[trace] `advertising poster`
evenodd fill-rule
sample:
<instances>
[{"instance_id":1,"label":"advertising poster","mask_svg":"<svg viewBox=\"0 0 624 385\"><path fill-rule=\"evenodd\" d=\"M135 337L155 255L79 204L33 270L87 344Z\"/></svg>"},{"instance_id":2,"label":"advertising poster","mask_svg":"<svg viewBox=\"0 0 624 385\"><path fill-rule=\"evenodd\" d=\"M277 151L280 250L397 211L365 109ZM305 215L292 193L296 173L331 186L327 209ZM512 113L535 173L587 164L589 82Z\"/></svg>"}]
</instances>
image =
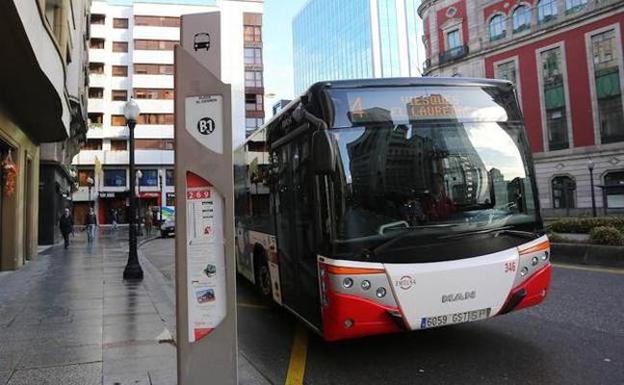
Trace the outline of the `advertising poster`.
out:
<instances>
[{"instance_id":1,"label":"advertising poster","mask_svg":"<svg viewBox=\"0 0 624 385\"><path fill-rule=\"evenodd\" d=\"M223 227L223 198L207 181L193 173L187 172L186 179L187 209L187 278L189 319L189 342L195 342L209 334L225 318L226 308L225 261Z\"/></svg>"}]
</instances>

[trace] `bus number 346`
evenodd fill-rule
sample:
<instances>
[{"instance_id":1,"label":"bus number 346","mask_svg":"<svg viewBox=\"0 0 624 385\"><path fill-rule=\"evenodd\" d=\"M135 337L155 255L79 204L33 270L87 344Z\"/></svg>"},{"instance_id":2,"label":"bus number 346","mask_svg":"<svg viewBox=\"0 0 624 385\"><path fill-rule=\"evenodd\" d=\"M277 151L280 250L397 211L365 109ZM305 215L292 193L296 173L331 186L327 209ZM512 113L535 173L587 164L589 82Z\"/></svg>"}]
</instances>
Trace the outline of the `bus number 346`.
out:
<instances>
[{"instance_id":1,"label":"bus number 346","mask_svg":"<svg viewBox=\"0 0 624 385\"><path fill-rule=\"evenodd\" d=\"M516 262L514 261L510 262L506 262L505 267L505 273L514 273L516 270Z\"/></svg>"}]
</instances>

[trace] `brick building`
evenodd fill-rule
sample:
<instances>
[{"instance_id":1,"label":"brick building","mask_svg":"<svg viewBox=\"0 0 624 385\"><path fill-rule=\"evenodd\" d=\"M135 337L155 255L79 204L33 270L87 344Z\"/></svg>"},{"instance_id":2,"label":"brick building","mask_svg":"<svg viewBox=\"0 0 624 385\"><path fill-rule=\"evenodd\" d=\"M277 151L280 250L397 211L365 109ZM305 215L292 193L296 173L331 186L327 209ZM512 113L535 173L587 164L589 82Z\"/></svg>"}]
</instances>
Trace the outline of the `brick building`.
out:
<instances>
[{"instance_id":1,"label":"brick building","mask_svg":"<svg viewBox=\"0 0 624 385\"><path fill-rule=\"evenodd\" d=\"M424 41L426 54L424 73L429 76L451 76L492 77L508 79L516 85L534 157L542 211L548 216L572 213L590 213L592 205L590 176L593 172L595 200L599 213L614 213L624 209L624 120L622 92L624 81L622 33L624 26L624 3L620 0L423 0L418 12L424 23Z\"/></svg>"}]
</instances>

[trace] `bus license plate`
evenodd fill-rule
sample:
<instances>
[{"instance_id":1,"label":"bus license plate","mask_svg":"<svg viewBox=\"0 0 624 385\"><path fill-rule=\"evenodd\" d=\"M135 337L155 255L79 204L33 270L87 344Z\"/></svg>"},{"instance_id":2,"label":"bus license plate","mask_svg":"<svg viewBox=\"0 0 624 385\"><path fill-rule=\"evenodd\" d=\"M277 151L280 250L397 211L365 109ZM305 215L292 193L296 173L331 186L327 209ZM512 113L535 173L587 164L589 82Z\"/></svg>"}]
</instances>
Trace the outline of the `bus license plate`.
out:
<instances>
[{"instance_id":1,"label":"bus license plate","mask_svg":"<svg viewBox=\"0 0 624 385\"><path fill-rule=\"evenodd\" d=\"M489 317L491 312L491 308L481 309L472 311L462 312L444 315L429 317L425 317L421 318L421 329L437 327L454 324L477 321L485 319Z\"/></svg>"}]
</instances>

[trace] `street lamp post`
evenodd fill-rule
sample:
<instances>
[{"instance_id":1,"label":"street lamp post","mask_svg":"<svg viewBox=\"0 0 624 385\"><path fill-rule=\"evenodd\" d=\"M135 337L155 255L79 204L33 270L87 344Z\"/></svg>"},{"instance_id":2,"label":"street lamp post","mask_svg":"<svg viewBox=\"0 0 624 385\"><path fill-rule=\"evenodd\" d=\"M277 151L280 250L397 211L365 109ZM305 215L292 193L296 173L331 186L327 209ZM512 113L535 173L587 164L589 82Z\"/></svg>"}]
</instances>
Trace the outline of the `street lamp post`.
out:
<instances>
[{"instance_id":1,"label":"street lamp post","mask_svg":"<svg viewBox=\"0 0 624 385\"><path fill-rule=\"evenodd\" d=\"M88 187L88 194L89 204L92 208L93 207L92 196L92 188L94 184L94 180L92 177L88 177L86 181L87 181Z\"/></svg>"},{"instance_id":2,"label":"street lamp post","mask_svg":"<svg viewBox=\"0 0 624 385\"><path fill-rule=\"evenodd\" d=\"M588 168L590 175L590 187L591 191L592 209L592 213L593 217L597 217L596 207L595 196L594 187L593 172L595 164L591 158L588 163Z\"/></svg>"},{"instance_id":3,"label":"street lamp post","mask_svg":"<svg viewBox=\"0 0 624 385\"><path fill-rule=\"evenodd\" d=\"M159 208L159 212L158 223L160 224L162 221L162 214L163 196L162 175L162 169L160 169L159 172L158 176L159 180L160 203Z\"/></svg>"},{"instance_id":4,"label":"street lamp post","mask_svg":"<svg viewBox=\"0 0 624 385\"><path fill-rule=\"evenodd\" d=\"M138 259L137 248L137 236L135 224L135 211L136 201L135 197L134 144L134 128L140 112L138 104L132 98L124 105L124 115L126 119L129 130L129 163L130 187L129 228L129 252L127 264L123 273L123 279L128 280L143 280L143 272Z\"/></svg>"},{"instance_id":5,"label":"street lamp post","mask_svg":"<svg viewBox=\"0 0 624 385\"><path fill-rule=\"evenodd\" d=\"M143 235L141 224L142 224L143 214L143 210L140 193L141 181L143 175L141 171L142 170L137 170L136 173L137 196L138 205L137 224L138 231L138 235L141 236Z\"/></svg>"}]
</instances>

